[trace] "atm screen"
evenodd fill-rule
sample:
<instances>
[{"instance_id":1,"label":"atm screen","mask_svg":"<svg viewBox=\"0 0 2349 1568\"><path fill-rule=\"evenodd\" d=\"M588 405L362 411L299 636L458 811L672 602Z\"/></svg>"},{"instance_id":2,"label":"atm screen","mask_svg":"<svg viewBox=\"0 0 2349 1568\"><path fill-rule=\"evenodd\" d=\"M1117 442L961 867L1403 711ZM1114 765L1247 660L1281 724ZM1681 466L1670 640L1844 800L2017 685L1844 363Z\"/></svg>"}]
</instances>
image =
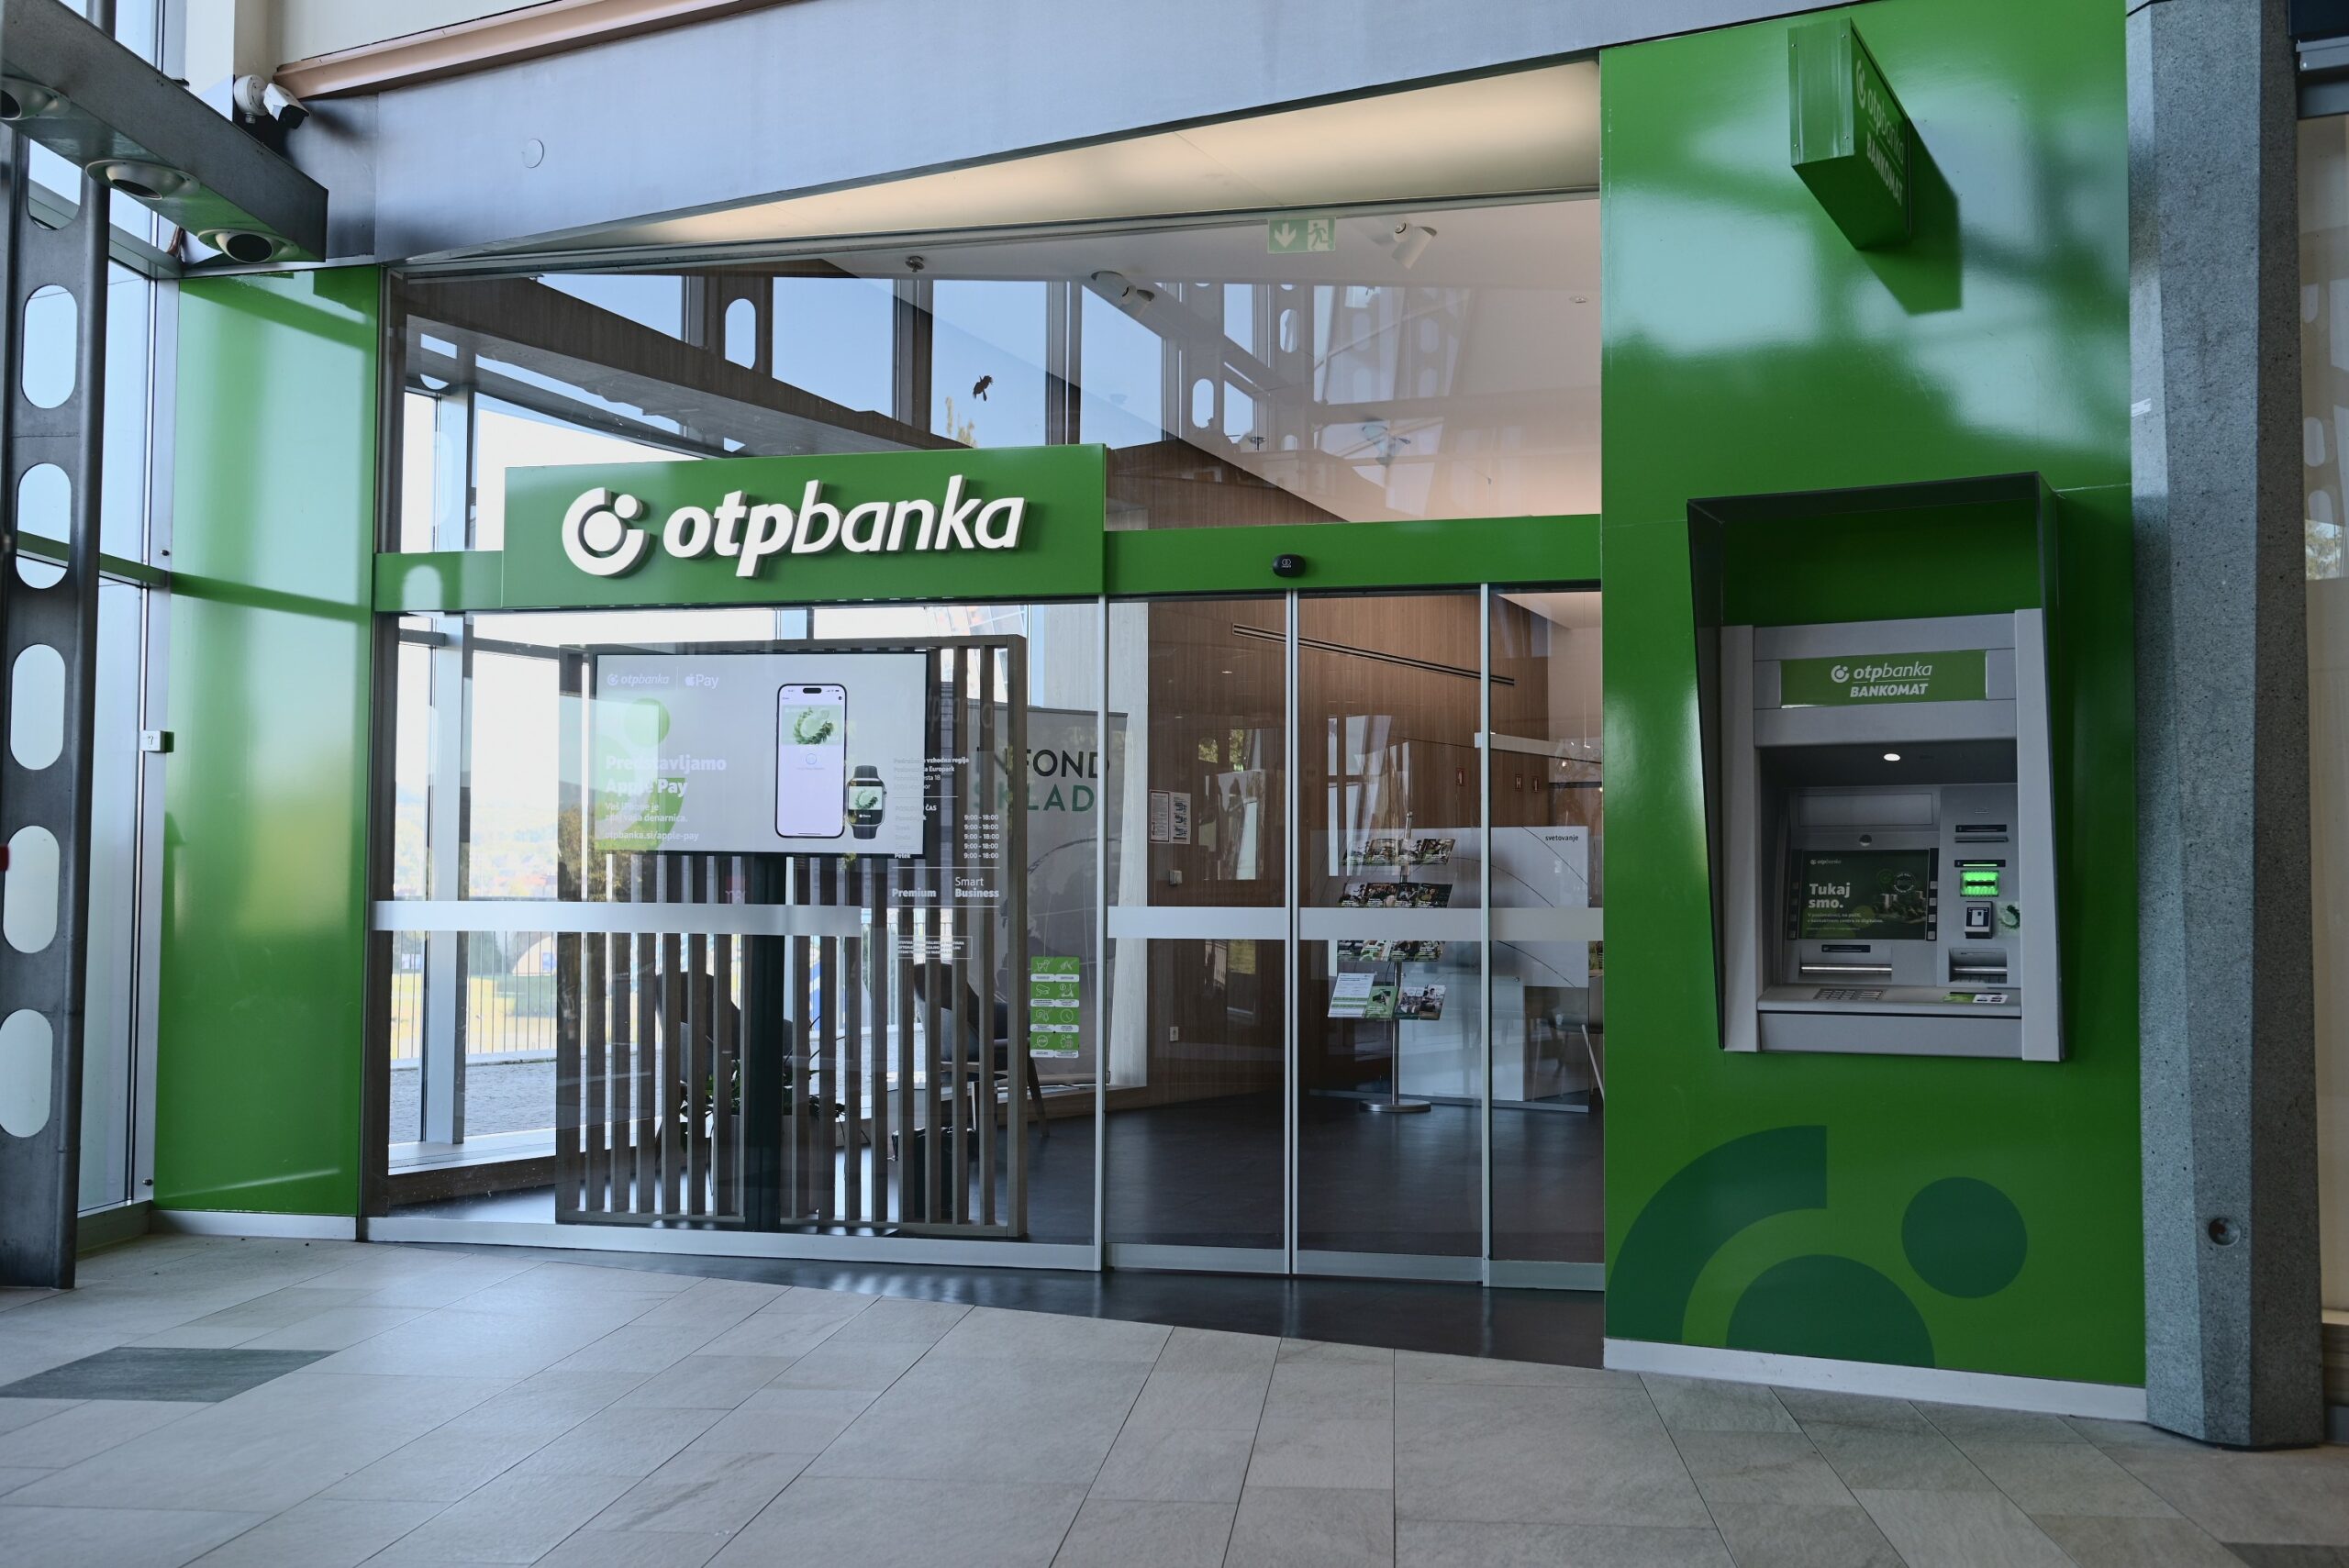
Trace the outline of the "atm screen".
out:
<instances>
[{"instance_id":1,"label":"atm screen","mask_svg":"<svg viewBox=\"0 0 2349 1568\"><path fill-rule=\"evenodd\" d=\"M1934 851L1928 850L1803 851L1797 858L1795 890L1798 936L1806 940L1896 940L1929 939L1932 931L1932 890Z\"/></svg>"}]
</instances>

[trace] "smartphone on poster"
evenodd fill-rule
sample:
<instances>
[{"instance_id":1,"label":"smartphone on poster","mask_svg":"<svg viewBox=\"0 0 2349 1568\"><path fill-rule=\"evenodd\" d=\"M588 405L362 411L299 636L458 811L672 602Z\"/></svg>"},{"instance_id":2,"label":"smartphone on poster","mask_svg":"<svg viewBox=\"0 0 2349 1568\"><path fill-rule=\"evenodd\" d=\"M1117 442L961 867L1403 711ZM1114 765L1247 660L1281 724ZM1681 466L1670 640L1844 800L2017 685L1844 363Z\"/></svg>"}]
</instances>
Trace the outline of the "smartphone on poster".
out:
<instances>
[{"instance_id":1,"label":"smartphone on poster","mask_svg":"<svg viewBox=\"0 0 2349 1568\"><path fill-rule=\"evenodd\" d=\"M831 839L841 837L846 826L845 687L837 684L791 684L779 688L775 828L783 838Z\"/></svg>"}]
</instances>

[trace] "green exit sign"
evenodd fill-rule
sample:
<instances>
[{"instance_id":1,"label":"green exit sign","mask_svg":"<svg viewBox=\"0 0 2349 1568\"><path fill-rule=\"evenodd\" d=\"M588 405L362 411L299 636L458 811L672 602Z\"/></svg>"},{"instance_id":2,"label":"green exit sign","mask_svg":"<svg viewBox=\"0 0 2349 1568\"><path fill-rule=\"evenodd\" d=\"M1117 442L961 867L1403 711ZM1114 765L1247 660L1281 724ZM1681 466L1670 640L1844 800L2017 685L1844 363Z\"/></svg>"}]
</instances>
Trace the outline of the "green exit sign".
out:
<instances>
[{"instance_id":1,"label":"green exit sign","mask_svg":"<svg viewBox=\"0 0 2349 1568\"><path fill-rule=\"evenodd\" d=\"M1792 167L1855 248L1865 250L1903 244L1910 236L1914 128L1851 20L1841 18L1795 27L1788 31Z\"/></svg>"},{"instance_id":2,"label":"green exit sign","mask_svg":"<svg viewBox=\"0 0 2349 1568\"><path fill-rule=\"evenodd\" d=\"M1269 220L1267 226L1267 246L1269 254L1330 252L1335 250L1335 217L1330 216L1309 216L1289 215Z\"/></svg>"}]
</instances>

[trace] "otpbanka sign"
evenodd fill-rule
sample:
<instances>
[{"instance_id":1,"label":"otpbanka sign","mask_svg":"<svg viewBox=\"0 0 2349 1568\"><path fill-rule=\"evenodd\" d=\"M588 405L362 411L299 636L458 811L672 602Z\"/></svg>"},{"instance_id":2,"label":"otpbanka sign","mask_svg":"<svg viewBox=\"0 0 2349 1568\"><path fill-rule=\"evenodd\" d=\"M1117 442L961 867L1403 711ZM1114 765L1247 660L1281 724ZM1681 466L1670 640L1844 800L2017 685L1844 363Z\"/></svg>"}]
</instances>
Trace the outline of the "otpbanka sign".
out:
<instances>
[{"instance_id":1,"label":"otpbanka sign","mask_svg":"<svg viewBox=\"0 0 2349 1568\"><path fill-rule=\"evenodd\" d=\"M1888 703L1984 700L1987 695L1987 654L1983 649L1926 652L1783 660L1779 662L1780 706L1864 706Z\"/></svg>"},{"instance_id":2,"label":"otpbanka sign","mask_svg":"<svg viewBox=\"0 0 2349 1568\"><path fill-rule=\"evenodd\" d=\"M1900 244L1910 239L1915 129L1849 17L1793 27L1788 33L1792 166L1855 249L1866 250Z\"/></svg>"},{"instance_id":3,"label":"otpbanka sign","mask_svg":"<svg viewBox=\"0 0 2349 1568\"><path fill-rule=\"evenodd\" d=\"M1097 445L1045 448L923 450L785 458L728 458L665 462L514 469L507 472L502 601L509 608L822 603L826 601L1028 599L1093 595L1102 591L1107 455Z\"/></svg>"},{"instance_id":4,"label":"otpbanka sign","mask_svg":"<svg viewBox=\"0 0 2349 1568\"><path fill-rule=\"evenodd\" d=\"M950 475L941 498L862 502L845 507L825 500L820 481L807 481L796 506L775 501L752 503L746 489L730 489L713 507L686 504L672 509L659 528L660 548L671 558L689 562L710 556L732 560L737 576L752 579L768 559L783 554L819 555L837 548L855 555L969 550L1017 550L1029 503L1023 495L986 500L967 490L965 474ZM565 510L562 527L562 549L578 570L598 577L622 576L642 564L653 544L646 505L638 495L599 485L583 491Z\"/></svg>"}]
</instances>

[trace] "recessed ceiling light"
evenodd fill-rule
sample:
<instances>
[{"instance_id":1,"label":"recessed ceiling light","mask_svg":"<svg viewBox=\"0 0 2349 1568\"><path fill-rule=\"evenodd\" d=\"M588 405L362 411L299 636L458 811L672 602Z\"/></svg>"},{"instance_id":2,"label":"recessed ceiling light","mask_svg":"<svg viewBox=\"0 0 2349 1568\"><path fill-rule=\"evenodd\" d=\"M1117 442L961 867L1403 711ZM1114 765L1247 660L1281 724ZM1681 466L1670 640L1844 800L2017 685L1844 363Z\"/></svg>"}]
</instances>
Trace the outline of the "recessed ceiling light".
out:
<instances>
[{"instance_id":1,"label":"recessed ceiling light","mask_svg":"<svg viewBox=\"0 0 2349 1568\"><path fill-rule=\"evenodd\" d=\"M1883 754L1883 760L1888 762L1897 762L1902 760L1900 752L1895 751L1887 751Z\"/></svg>"}]
</instances>

